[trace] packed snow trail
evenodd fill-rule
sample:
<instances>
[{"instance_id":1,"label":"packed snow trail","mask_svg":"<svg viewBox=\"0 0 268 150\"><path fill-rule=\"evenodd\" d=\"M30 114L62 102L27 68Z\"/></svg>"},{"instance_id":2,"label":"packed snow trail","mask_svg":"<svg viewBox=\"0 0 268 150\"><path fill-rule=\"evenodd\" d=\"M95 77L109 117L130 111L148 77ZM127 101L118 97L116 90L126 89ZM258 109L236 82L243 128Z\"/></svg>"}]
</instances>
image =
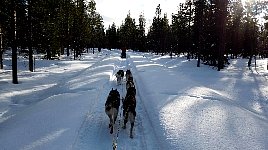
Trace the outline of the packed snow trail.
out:
<instances>
[{"instance_id":1,"label":"packed snow trail","mask_svg":"<svg viewBox=\"0 0 268 150\"><path fill-rule=\"evenodd\" d=\"M120 97L125 97L126 92L125 81L125 77L122 85L117 85L116 82L115 73L120 69L126 70L127 69L131 69L132 65L128 64L130 58L129 55L127 59L121 59L119 54L115 53L111 58L103 59L103 66L109 64L113 64L112 73L110 76L110 80L106 82L102 86L102 88L98 90L97 96L93 98L93 101L96 101L93 106L90 107L84 122L79 130L79 133L74 143L73 144L72 149L88 149L90 146L90 149L101 149L105 150L108 149L112 149L113 140L117 139L117 150L138 150L142 149L144 150L153 148L158 149L155 144L157 143L154 141L155 137L152 137L150 133L146 133L151 127L144 123L149 119L144 116L143 107L139 96L139 92L137 92L137 105L136 109L137 113L136 119L134 127L134 137L132 140L129 136L129 122L127 125L127 129L122 129L123 119L123 110L121 109L122 103L121 104L118 116L114 129L116 129L113 134L110 135L108 125L109 121L107 116L104 111L104 105L107 98L109 92L112 88L117 89L120 93ZM102 72L108 69L106 68L102 68ZM118 139L116 138L118 133ZM119 119L120 121L120 127L119 124Z\"/></svg>"}]
</instances>

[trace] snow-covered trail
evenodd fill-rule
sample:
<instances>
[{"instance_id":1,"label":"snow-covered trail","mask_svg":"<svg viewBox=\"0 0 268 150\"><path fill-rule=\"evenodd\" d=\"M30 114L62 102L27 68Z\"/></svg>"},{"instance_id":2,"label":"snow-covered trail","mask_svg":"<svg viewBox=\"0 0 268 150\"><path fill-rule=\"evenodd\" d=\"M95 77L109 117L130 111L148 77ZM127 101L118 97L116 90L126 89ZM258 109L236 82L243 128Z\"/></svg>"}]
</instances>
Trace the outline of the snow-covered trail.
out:
<instances>
[{"instance_id":1,"label":"snow-covered trail","mask_svg":"<svg viewBox=\"0 0 268 150\"><path fill-rule=\"evenodd\" d=\"M112 88L117 89L120 93L121 97L125 97L126 91L125 82L125 78L122 85L116 85L116 80L114 76L117 70L122 69L126 71L127 68L132 70L133 64L129 63L131 58L123 59L119 58L120 54L117 54L117 56L112 58L118 58L102 63L109 64L114 63L115 68L110 81L109 81L102 86L102 88L97 95L93 100L97 101L94 106L90 107L90 112L88 113L84 122L79 130L79 133L73 145L72 149L88 149L90 146L90 149L101 149L105 150L108 149L112 149L112 146L115 140L117 142L117 150L124 150L157 149L160 147L157 147L154 135L150 132L151 126L146 122L148 116L144 115L144 108L142 105L141 101L138 90L137 94L137 114L134 129L134 137L132 140L129 136L129 124L127 124L127 129L122 129L123 117L122 112L124 110L120 109L118 118L116 122L114 133L112 135L109 133L108 122L109 124L108 118L104 112L104 104L107 98L109 92ZM101 68L105 70L105 68ZM135 81L135 74L134 79Z\"/></svg>"}]
</instances>

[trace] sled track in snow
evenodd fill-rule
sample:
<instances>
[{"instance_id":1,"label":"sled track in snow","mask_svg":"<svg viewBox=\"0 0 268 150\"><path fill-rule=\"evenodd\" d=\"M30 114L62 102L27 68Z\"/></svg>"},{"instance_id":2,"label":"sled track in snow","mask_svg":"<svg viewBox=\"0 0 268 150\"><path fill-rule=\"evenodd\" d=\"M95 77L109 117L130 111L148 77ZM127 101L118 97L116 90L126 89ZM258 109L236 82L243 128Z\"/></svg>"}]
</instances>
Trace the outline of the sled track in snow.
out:
<instances>
[{"instance_id":1,"label":"sled track in snow","mask_svg":"<svg viewBox=\"0 0 268 150\"><path fill-rule=\"evenodd\" d=\"M122 129L122 124L123 126L124 119L123 114L120 118L121 126L120 126L118 142L118 148L119 150L138 149L136 150L141 149L146 150L147 148L147 144L145 139L144 128L142 124L143 120L143 119L141 116L141 115L143 111L141 106L140 99L139 95L137 93L136 97L137 101L137 105L136 110L137 114L135 120L135 122L133 130L134 137L132 140L129 136L130 129L130 125L129 121L127 124L127 128L126 129ZM130 58L128 54L126 59L121 59L124 61L121 61L121 67L118 68L123 68L125 72L127 69L131 69L132 66L129 64L129 60ZM126 82L127 81L123 80L124 82L121 87L122 89L121 97L125 97L126 93ZM123 109L120 109L121 113L122 115L123 113Z\"/></svg>"},{"instance_id":2,"label":"sled track in snow","mask_svg":"<svg viewBox=\"0 0 268 150\"><path fill-rule=\"evenodd\" d=\"M108 118L104 112L104 104L110 89L113 88L111 81L108 80L108 81L99 86L101 87L94 90L96 91L94 92L98 93L93 100L93 102L85 116L81 124L81 125L77 131L77 135L72 145L72 149L88 149L88 146L92 147L93 150L95 145L89 145L92 143L88 143L89 140L93 140L94 144L106 142L107 144L107 140L103 139L106 133L105 129L107 129L107 134L111 134L108 131ZM93 68L96 66L102 61L108 57L110 55L106 55L105 57L101 59L93 65L88 68L85 69L84 72L89 69ZM94 131L93 135L103 135L95 138L97 139L92 139L93 138L89 136L93 130ZM106 120L107 122L107 126L106 126L105 122ZM103 108L103 109L97 109L99 108ZM97 147L94 149L98 149L98 147ZM97 129L97 131L95 130L93 129ZM115 70L112 71L115 72Z\"/></svg>"},{"instance_id":3,"label":"sled track in snow","mask_svg":"<svg viewBox=\"0 0 268 150\"><path fill-rule=\"evenodd\" d=\"M154 128L153 123L144 104L143 99L144 101L144 98L141 93L143 93L143 91L141 91L139 87L140 87L144 86L139 84L142 82L137 83L137 81L141 81L140 77L138 73L138 71L132 60L131 61L130 56L127 62L131 69L132 67L132 71L134 78L134 80L137 91L137 97L138 97L137 101L139 101L140 107L141 112L140 113L138 112L137 114L141 114L142 112L143 117L143 121L149 122L148 123L146 123L150 125L146 127L153 130L151 130L153 137L153 141L151 142L155 145L149 145L153 147L153 149L163 149L162 145L161 147L161 142L158 140L155 129ZM143 123L141 120L141 128L145 128L142 123ZM148 139L144 139L145 143L147 140ZM147 59L149 59L146 56L144 57ZM148 146L146 143L144 144ZM139 115L137 116L141 117ZM145 131L143 130L142 130L143 132ZM144 132L143 134L145 134Z\"/></svg>"},{"instance_id":4,"label":"sled track in snow","mask_svg":"<svg viewBox=\"0 0 268 150\"><path fill-rule=\"evenodd\" d=\"M141 82L137 82L140 78L136 67L133 62L132 58L128 54L126 59L116 60L115 65L113 69L113 77L106 82L101 84L97 89L91 89L97 92L92 102L88 111L85 115L77 132L76 136L72 144L71 149L88 149L90 146L90 149L113 149L113 140L116 138L117 150L135 150L144 149L142 150L151 149L162 149L161 143L158 139L156 135L152 121L150 118L143 101L144 97L142 94L144 92L138 87L142 87ZM135 122L133 134L134 134L134 138L132 140L129 136L129 132L130 124L127 124L127 129L122 129L123 120L122 109L121 110L122 103L121 104L114 130L114 134L110 135L108 125L109 121L104 111L104 104L107 98L107 95L112 88L117 88L120 93L120 98L125 97L126 92L125 81L125 77L123 84L119 86L116 85L116 78L114 78L114 75L118 69L122 69L125 71L131 68L134 78L135 85L137 89L137 93L136 97L137 101L137 106L136 108L137 114ZM90 67L86 68L72 77L77 77L85 72L89 69L98 66L99 62L103 60L108 57L104 57Z\"/></svg>"},{"instance_id":5,"label":"sled track in snow","mask_svg":"<svg viewBox=\"0 0 268 150\"><path fill-rule=\"evenodd\" d=\"M124 95L126 94L125 79L122 85L117 86L116 83L115 78L112 78L112 81L108 81L101 86L100 88L96 89L97 94L94 99L94 103L90 106L89 110L85 116L83 121L80 127L77 132L74 142L72 145L72 149L88 149L90 146L90 149L113 149L113 140L115 140L116 138L117 150L137 150L144 149L142 150L151 149L161 149L154 130L152 130L152 123L142 101L142 96L138 87L136 80L137 69L135 67L129 56L127 56L127 59L120 59L115 66L113 72L113 77L118 69L122 69L126 72L126 69L133 69L134 82L137 88L137 96L136 94L137 102L137 106L136 108L137 114L133 131L134 137L132 140L129 136L130 124L127 124L127 129L122 129L123 120L123 116L121 107L122 105L122 101L121 103L117 121L114 128L114 132L112 135L109 133L108 122L109 124L108 118L104 111L104 104L106 100L107 95L112 88L117 88L120 93L121 98L126 96ZM120 125L118 124L120 119ZM96 137L92 137L93 134ZM151 132L154 131L153 135Z\"/></svg>"},{"instance_id":6,"label":"sled track in snow","mask_svg":"<svg viewBox=\"0 0 268 150\"><path fill-rule=\"evenodd\" d=\"M81 135L83 135L83 131L87 130L87 126L91 124L90 120L91 116L96 110L97 109L90 109L85 116L83 120L81 125L77 131L77 135L76 136L73 144L72 145L72 149L77 149L76 145L78 144L78 147L79 145L78 141ZM91 108L98 108L98 103L102 96L100 95L104 95L105 92L104 88L108 83L105 84L101 86L102 87L96 90L97 91L102 91L104 92L100 92L96 95L96 99L95 97L94 100L93 104ZM101 126L103 126L102 121L100 125Z\"/></svg>"}]
</instances>

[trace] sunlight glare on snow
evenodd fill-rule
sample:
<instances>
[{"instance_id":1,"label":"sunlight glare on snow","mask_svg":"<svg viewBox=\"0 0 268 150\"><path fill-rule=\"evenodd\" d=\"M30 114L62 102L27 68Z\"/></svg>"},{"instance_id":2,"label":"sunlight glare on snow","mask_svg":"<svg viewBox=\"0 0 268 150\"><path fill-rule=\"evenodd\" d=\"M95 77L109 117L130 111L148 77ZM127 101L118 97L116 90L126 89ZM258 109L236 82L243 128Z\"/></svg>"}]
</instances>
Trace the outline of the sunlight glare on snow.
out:
<instances>
[{"instance_id":1,"label":"sunlight glare on snow","mask_svg":"<svg viewBox=\"0 0 268 150\"><path fill-rule=\"evenodd\" d=\"M56 83L52 84L50 84L35 86L34 88L24 89L25 90L21 89L20 91L15 91L4 93L1 94L1 97L5 97L3 98L8 97L20 95L33 93L31 92L35 91L39 91L47 89L52 87L56 85Z\"/></svg>"},{"instance_id":2,"label":"sunlight glare on snow","mask_svg":"<svg viewBox=\"0 0 268 150\"><path fill-rule=\"evenodd\" d=\"M56 131L53 133L47 135L38 140L37 140L34 142L24 147L22 150L28 150L37 149L37 147L45 144L54 140L59 137L65 132L69 129L61 129L57 131Z\"/></svg>"},{"instance_id":3,"label":"sunlight glare on snow","mask_svg":"<svg viewBox=\"0 0 268 150\"><path fill-rule=\"evenodd\" d=\"M263 113L262 107L261 106L259 102L254 102L253 105L253 109L257 112L261 114L262 113Z\"/></svg>"},{"instance_id":4,"label":"sunlight glare on snow","mask_svg":"<svg viewBox=\"0 0 268 150\"><path fill-rule=\"evenodd\" d=\"M194 96L188 95L190 96L184 95L186 96L180 96L175 98L174 100L163 107L160 112L161 123L164 127L166 132L167 138L168 136L175 145L179 144L177 142L184 138L189 139L189 141L184 141L187 142L193 141L198 145L197 147L203 146L205 142L206 143L213 142L218 143L214 140L221 138L221 136L226 134L222 126L226 126L227 120L227 112L220 106L214 105L214 103L222 103L218 101L212 101L207 99L203 99L203 97ZM193 136L198 135L200 136Z\"/></svg>"},{"instance_id":5,"label":"sunlight glare on snow","mask_svg":"<svg viewBox=\"0 0 268 150\"><path fill-rule=\"evenodd\" d=\"M138 65L136 66L137 68L146 67L158 66L162 66L164 65L156 64L145 64L143 65Z\"/></svg>"},{"instance_id":6,"label":"sunlight glare on snow","mask_svg":"<svg viewBox=\"0 0 268 150\"><path fill-rule=\"evenodd\" d=\"M131 56L131 58L143 58L143 56L139 55L135 55Z\"/></svg>"},{"instance_id":7,"label":"sunlight glare on snow","mask_svg":"<svg viewBox=\"0 0 268 150\"><path fill-rule=\"evenodd\" d=\"M6 111L0 112L0 123L4 122L5 121L13 116L15 115L8 116L6 117L7 116L3 116L9 112L7 109Z\"/></svg>"},{"instance_id":8,"label":"sunlight glare on snow","mask_svg":"<svg viewBox=\"0 0 268 150\"><path fill-rule=\"evenodd\" d=\"M221 124L224 119L225 113L220 107L213 106L210 106L210 103L212 103L217 99L213 99L213 97L203 96L201 95L213 95L209 93L214 93L218 91L211 91L211 90L204 87L196 87L191 89L190 89L183 94L179 97L174 98L174 100L169 103L162 108L160 113L160 117L165 128L167 128L168 133L166 134L179 135L188 132L187 128L192 125L195 125L197 129L202 130L211 130L209 129L205 129L206 127L210 127L206 124L201 124L205 122L201 122L206 118L209 118L209 122L215 124L213 125ZM191 121L194 120L198 122L198 124L195 123ZM199 112L193 111L195 110L200 110ZM191 118L194 116L196 119ZM222 93L217 93L220 94Z\"/></svg>"},{"instance_id":9,"label":"sunlight glare on snow","mask_svg":"<svg viewBox=\"0 0 268 150\"><path fill-rule=\"evenodd\" d=\"M73 89L78 89L84 87L82 86L86 87L89 84L93 84L93 83L98 81L102 79L104 75L105 76L111 76L111 72L100 72L102 73L97 73L93 75L89 76L85 76L85 78L77 78L70 81L67 83L69 83L72 85L68 88Z\"/></svg>"},{"instance_id":10,"label":"sunlight glare on snow","mask_svg":"<svg viewBox=\"0 0 268 150\"><path fill-rule=\"evenodd\" d=\"M195 106L200 104L203 102L200 100L195 99L197 98L191 99L186 96L181 96L183 97L178 97L171 102L166 105L162 108L160 112L160 116L162 123L167 130L168 131L172 133L167 133L167 135L171 134L174 135L183 133L189 124L190 118L187 117L191 116L186 114L188 114L190 109Z\"/></svg>"}]
</instances>

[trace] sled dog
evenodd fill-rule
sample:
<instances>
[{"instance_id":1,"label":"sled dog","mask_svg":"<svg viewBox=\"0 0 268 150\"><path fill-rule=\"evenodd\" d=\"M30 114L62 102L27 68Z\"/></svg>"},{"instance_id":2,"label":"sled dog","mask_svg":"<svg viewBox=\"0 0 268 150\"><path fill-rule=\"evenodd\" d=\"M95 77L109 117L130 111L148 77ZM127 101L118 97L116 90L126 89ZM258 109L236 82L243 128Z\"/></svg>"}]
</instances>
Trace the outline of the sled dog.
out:
<instances>
[{"instance_id":1,"label":"sled dog","mask_svg":"<svg viewBox=\"0 0 268 150\"><path fill-rule=\"evenodd\" d=\"M105 104L105 112L108 116L110 121L109 124L110 131L111 135L113 133L113 129L115 121L116 121L119 109L120 103L120 95L118 91L116 90L118 89L113 89L110 91Z\"/></svg>"}]
</instances>

